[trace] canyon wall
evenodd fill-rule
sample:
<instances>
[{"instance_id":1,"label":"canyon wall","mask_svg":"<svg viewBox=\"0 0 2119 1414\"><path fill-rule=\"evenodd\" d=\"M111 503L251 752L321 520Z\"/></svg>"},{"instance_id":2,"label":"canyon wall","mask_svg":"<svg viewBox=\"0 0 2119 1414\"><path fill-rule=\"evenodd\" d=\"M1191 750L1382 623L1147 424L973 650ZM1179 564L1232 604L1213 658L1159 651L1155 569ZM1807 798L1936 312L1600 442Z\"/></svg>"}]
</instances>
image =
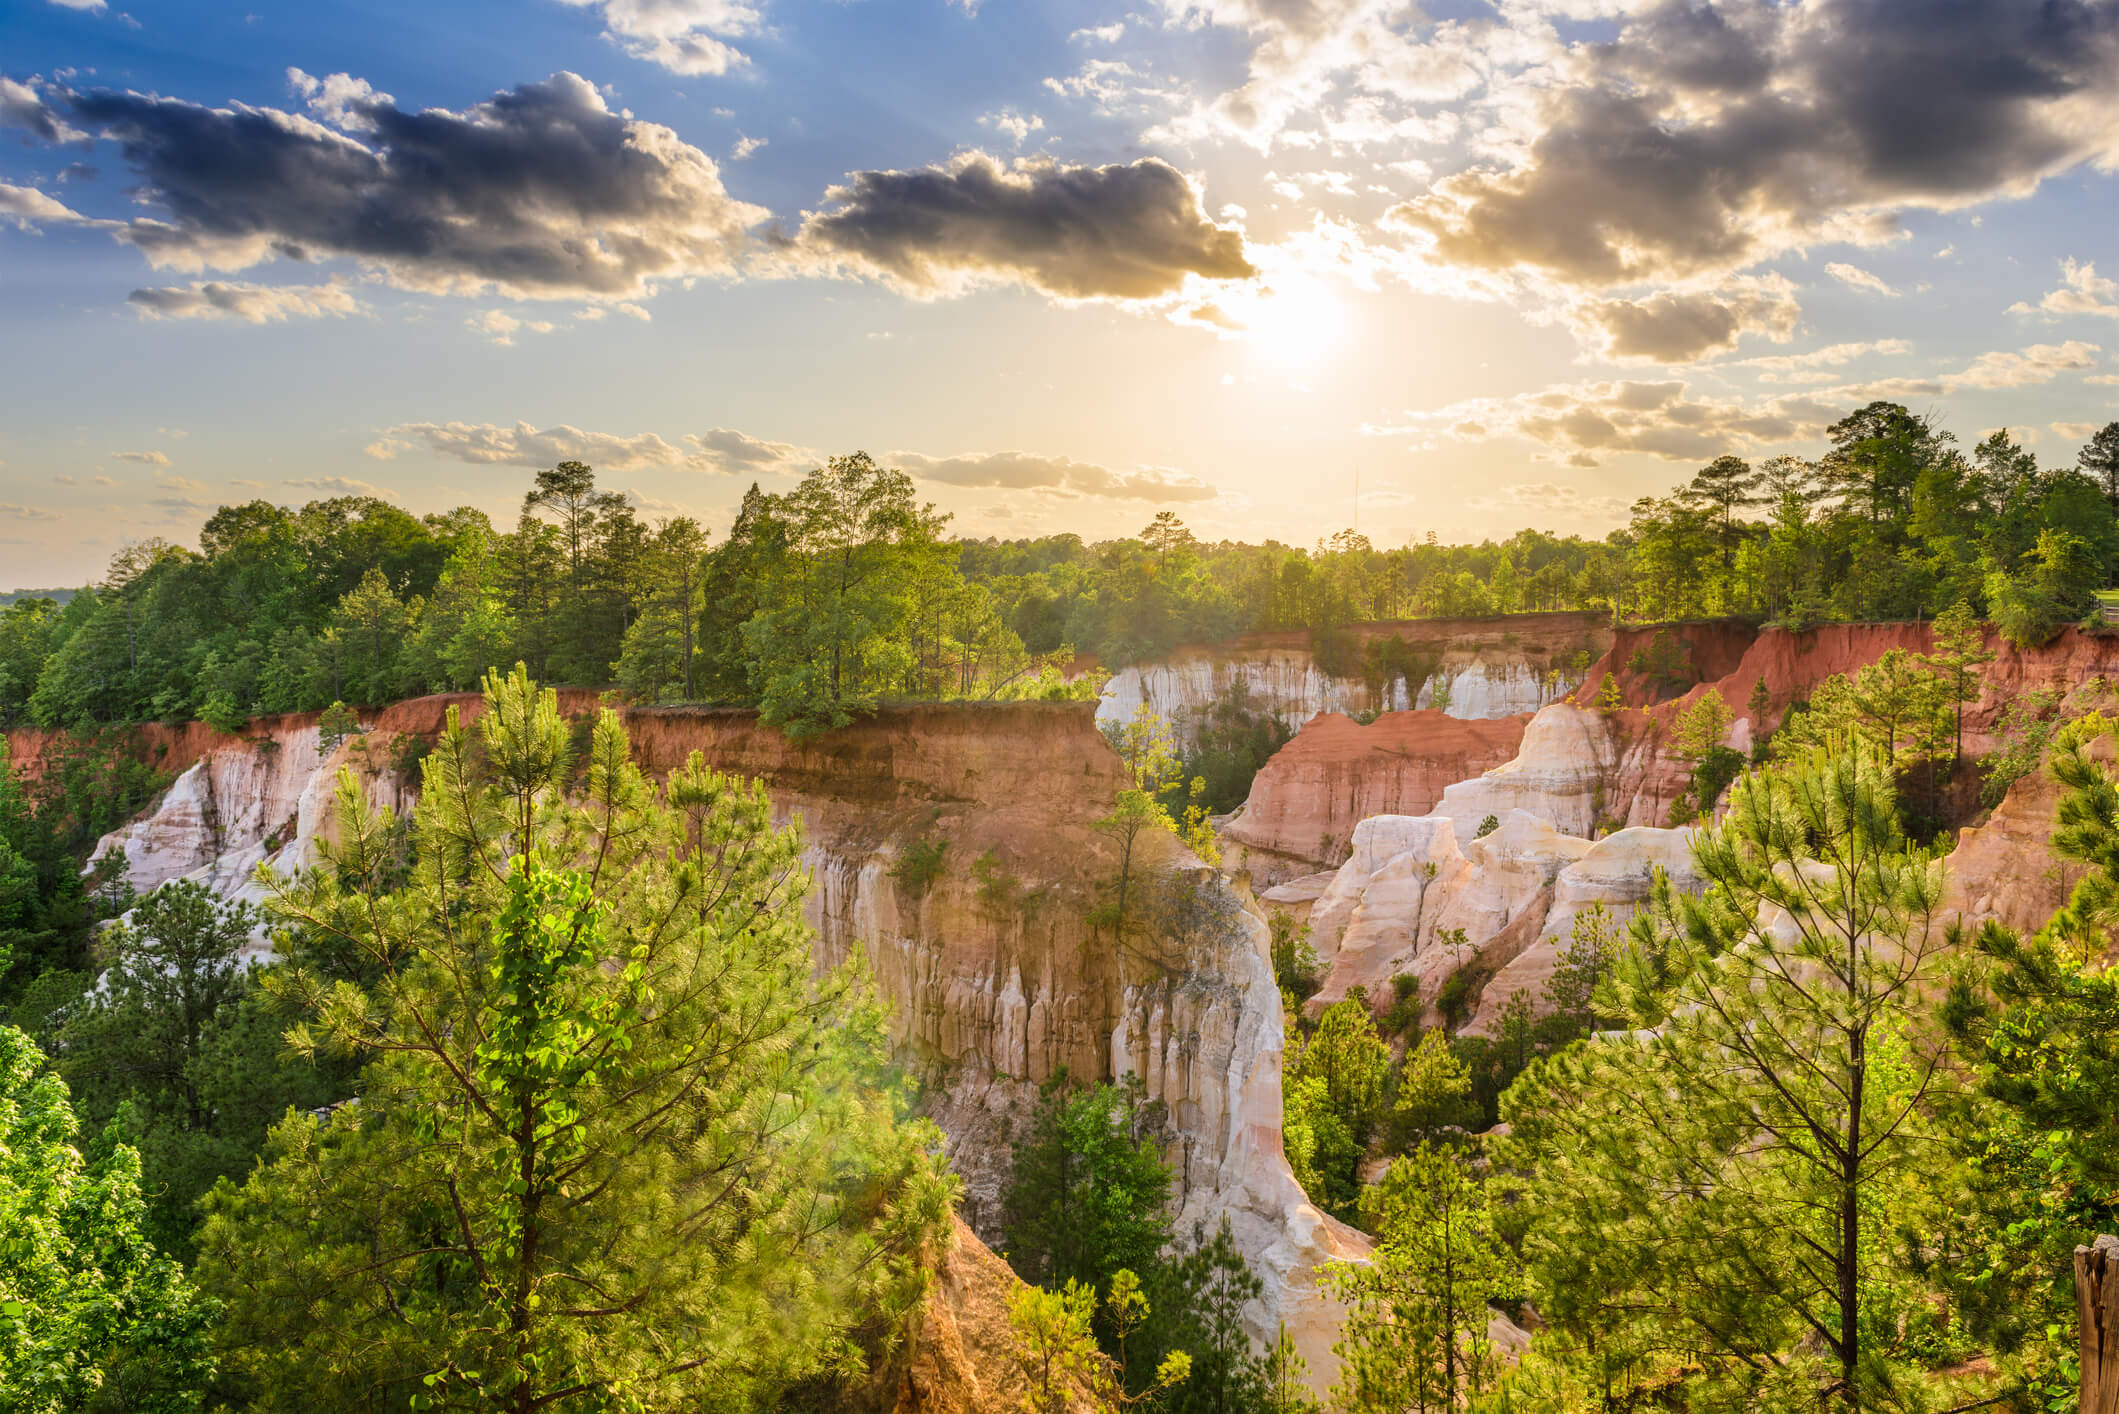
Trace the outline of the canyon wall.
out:
<instances>
[{"instance_id":1,"label":"canyon wall","mask_svg":"<svg viewBox=\"0 0 2119 1414\"><path fill-rule=\"evenodd\" d=\"M1128 721L1144 705L1187 741L1194 735L1199 713L1240 684L1252 709L1297 725L1323 713L1361 715L1434 708L1437 683L1448 686L1448 715L1467 720L1497 719L1532 712L1579 685L1583 666L1607 650L1612 636L1600 615L1551 612L1480 619L1421 619L1363 623L1326 635L1295 631L1247 635L1225 646L1186 646L1155 662L1122 668L1108 681L1097 715L1101 723ZM1366 655L1385 654L1398 661L1419 663L1429 674L1411 687L1401 675L1372 682L1362 668Z\"/></svg>"},{"instance_id":2,"label":"canyon wall","mask_svg":"<svg viewBox=\"0 0 2119 1414\"><path fill-rule=\"evenodd\" d=\"M1603 806L1607 823L1662 824L1672 802L1690 783L1686 765L1671 754L1667 744L1674 719L1710 691L1717 691L1738 719L1728 743L1746 751L1762 730L1769 732L1828 675L1851 674L1896 648L1920 654L1932 650L1931 625L1914 623L1825 624L1798 632L1726 621L1619 629L1606 656L1592 665L1568 701L1585 709L1593 703L1607 672L1614 677L1630 710L1607 716L1602 748L1613 754L1616 765L1604 773ZM1981 668L1982 693L1964 708L1964 750L1968 761L1990 753L2004 706L2036 689L2075 690L2095 680L2119 678L2119 633L2087 632L2070 626L2045 645L2019 649L1988 629L1984 647L1995 659ZM1699 676L1677 691L1631 668L1632 657L1667 632L1681 645ZM1751 720L1750 697L1762 681L1769 701L1760 721ZM1972 784L1967 775L1958 782L1960 794Z\"/></svg>"},{"instance_id":3,"label":"canyon wall","mask_svg":"<svg viewBox=\"0 0 2119 1414\"><path fill-rule=\"evenodd\" d=\"M1664 828L1673 800L1690 785L1688 765L1668 749L1674 718L1712 689L1738 714L1725 741L1744 753L1830 674L1854 672L1892 650L1929 651L1930 628L1916 624L1825 625L1799 634L1729 622L1623 630L1571 699L1546 706L1527 722L1513 758L1444 786L1438 797L1415 762L1458 759L1449 734L1462 727L1406 716L1388 738L1393 753L1367 749L1354 725L1321 718L1261 771L1245 806L1221 826L1234 855L1252 866L1263 904L1308 921L1327 974L1313 1011L1361 985L1380 1006L1396 975L1414 975L1430 1005L1456 972L1472 972L1477 1000L1467 1031L1489 1033L1509 999L1521 991L1540 1001L1576 916L1594 902L1621 922L1647 897L1656 869L1693 888L1688 830ZM1950 906L1975 924L1991 917L2023 930L2038 927L2063 902L2074 878L2046 852L2058 788L2041 772L2024 778L1980 826L1963 830L1949 864ZM2043 647L2022 651L1990 637L1985 690L1965 711L1965 751L1973 758L1991 751L2003 706L2033 689L2072 691L2119 677L2119 636L2070 630ZM1630 665L1661 633L1677 638L1697 680L1676 693ZM1310 820L1342 821L1338 798L1387 806L1351 828L1339 859L1305 842ZM1628 706L1610 714L1591 707L1606 672L1615 674ZM1960 804L1977 782L1969 768L1954 782ZM1767 707L1752 721L1749 700L1763 680ZM1271 855L1250 842L1258 836L1283 846ZM1302 822L1269 837L1266 822ZM1475 833L1489 817L1499 826L1482 839Z\"/></svg>"},{"instance_id":4,"label":"canyon wall","mask_svg":"<svg viewBox=\"0 0 2119 1414\"><path fill-rule=\"evenodd\" d=\"M1335 712L1315 716L1259 771L1245 804L1218 826L1227 867L1248 871L1255 888L1271 887L1301 875L1338 866L1348 856L1356 824L1375 815L1425 815L1439 803L1448 787L1512 760L1519 751L1529 715L1469 721L1426 709L1386 713L1367 725Z\"/></svg>"},{"instance_id":5,"label":"canyon wall","mask_svg":"<svg viewBox=\"0 0 2119 1414\"><path fill-rule=\"evenodd\" d=\"M799 823L814 884L805 904L825 964L862 949L893 1012L893 1042L949 1140L949 1156L966 1183L965 1217L983 1238L998 1242L1010 1137L1027 1118L1039 1085L1062 1070L1087 1081L1135 1073L1169 1116L1181 1233L1226 1221L1267 1288L1246 1319L1262 1341L1287 1325L1320 1382L1330 1379L1339 1310L1316 1291L1315 1270L1324 1260L1365 1256L1366 1240L1308 1205L1280 1150L1282 1018L1261 916L1225 880L1160 831L1147 838L1136 861L1135 912L1148 926L1121 946L1086 920L1117 864L1115 841L1093 827L1128 778L1085 703L1017 703L890 708L840 732L797 743L741 710L641 709L623 716L638 762L664 773L696 749L718 768L764 780L782 820ZM416 699L367 716L364 732L322 753L313 715L258 721L240 736L188 730L180 743L147 735L141 748L181 772L156 806L100 843L98 856L122 855L138 888L192 877L231 897L256 897L256 864L300 868L326 830L335 770L351 766L377 800L408 808L416 759L453 706L474 719L483 703L469 694ZM898 867L913 849L940 850L941 869L929 883L909 886ZM563 693L562 709L576 716L594 708L594 694Z\"/></svg>"}]
</instances>

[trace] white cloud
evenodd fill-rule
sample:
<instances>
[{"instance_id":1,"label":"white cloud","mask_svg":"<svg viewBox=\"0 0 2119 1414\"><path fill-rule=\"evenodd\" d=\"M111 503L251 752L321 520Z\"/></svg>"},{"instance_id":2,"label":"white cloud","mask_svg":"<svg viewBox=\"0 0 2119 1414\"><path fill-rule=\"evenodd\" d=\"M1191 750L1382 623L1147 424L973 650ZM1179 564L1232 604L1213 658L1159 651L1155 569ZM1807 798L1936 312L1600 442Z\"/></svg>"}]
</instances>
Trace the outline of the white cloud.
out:
<instances>
[{"instance_id":1,"label":"white cloud","mask_svg":"<svg viewBox=\"0 0 2119 1414\"><path fill-rule=\"evenodd\" d=\"M1010 138L1014 146L1020 148L1031 133L1042 130L1045 125L1042 117L1035 114L1024 115L1011 106L982 115L976 120L980 125L988 127Z\"/></svg>"},{"instance_id":2,"label":"white cloud","mask_svg":"<svg viewBox=\"0 0 2119 1414\"><path fill-rule=\"evenodd\" d=\"M1851 287L1894 298L1899 292L1880 277L1862 268L1843 262L1830 262L1824 267L1827 274Z\"/></svg>"},{"instance_id":3,"label":"white cloud","mask_svg":"<svg viewBox=\"0 0 2119 1414\"><path fill-rule=\"evenodd\" d=\"M607 35L631 56L684 75L721 75L748 62L746 56L725 41L755 32L763 22L759 9L738 0L560 0L567 5L601 9Z\"/></svg>"},{"instance_id":4,"label":"white cloud","mask_svg":"<svg viewBox=\"0 0 2119 1414\"><path fill-rule=\"evenodd\" d=\"M738 138L730 151L730 160L739 162L747 159L768 145L770 139L739 134Z\"/></svg>"},{"instance_id":5,"label":"white cloud","mask_svg":"<svg viewBox=\"0 0 2119 1414\"><path fill-rule=\"evenodd\" d=\"M290 319L340 317L361 312L366 308L341 282L313 285L270 286L243 282L193 282L187 287L157 287L134 289L126 299L145 318L227 319L256 324L283 322Z\"/></svg>"},{"instance_id":6,"label":"white cloud","mask_svg":"<svg viewBox=\"0 0 2119 1414\"><path fill-rule=\"evenodd\" d=\"M1364 435L1405 438L1424 450L1441 438L1478 443L1505 436L1520 437L1545 447L1544 457L1583 467L1594 466L1607 454L1640 453L1672 461L1704 461L1718 455L1817 437L1841 411L1807 395L1789 394L1760 403L1693 396L1683 380L1619 380L1557 385L1508 397L1469 399L1437 409L1408 413L1402 422L1362 427Z\"/></svg>"},{"instance_id":7,"label":"white cloud","mask_svg":"<svg viewBox=\"0 0 2119 1414\"><path fill-rule=\"evenodd\" d=\"M885 465L897 467L923 480L963 487L1033 490L1059 497L1090 497L1167 502L1209 501L1219 494L1214 487L1188 473L1168 468L1142 466L1123 472L1066 458L1011 451L938 457L897 450L880 459Z\"/></svg>"},{"instance_id":8,"label":"white cloud","mask_svg":"<svg viewBox=\"0 0 2119 1414\"><path fill-rule=\"evenodd\" d=\"M399 499L398 493L362 480L336 476L320 476L314 477L285 479L281 484L293 488L327 492L335 496Z\"/></svg>"},{"instance_id":9,"label":"white cloud","mask_svg":"<svg viewBox=\"0 0 2119 1414\"><path fill-rule=\"evenodd\" d=\"M520 421L511 428L492 424L422 422L389 427L365 450L371 456L388 461L415 447L476 465L501 464L545 468L567 460L583 461L602 470L625 471L652 466L676 466L686 461L686 454L652 432L628 437L590 432L562 423L540 430Z\"/></svg>"},{"instance_id":10,"label":"white cloud","mask_svg":"<svg viewBox=\"0 0 2119 1414\"><path fill-rule=\"evenodd\" d=\"M693 470L734 475L795 474L808 469L822 460L815 451L790 443L758 438L734 429L716 427L699 434L686 434L682 440L692 449L685 459L685 465Z\"/></svg>"},{"instance_id":11,"label":"white cloud","mask_svg":"<svg viewBox=\"0 0 2119 1414\"><path fill-rule=\"evenodd\" d=\"M2059 437L2073 441L2086 441L2101 430L2101 424L2089 422L2056 421L2049 424L2050 429Z\"/></svg>"},{"instance_id":12,"label":"white cloud","mask_svg":"<svg viewBox=\"0 0 2119 1414\"><path fill-rule=\"evenodd\" d=\"M165 467L171 464L168 456L160 451L148 450L146 451L115 451L110 454L114 460L159 467Z\"/></svg>"},{"instance_id":13,"label":"white cloud","mask_svg":"<svg viewBox=\"0 0 2119 1414\"><path fill-rule=\"evenodd\" d=\"M2077 262L2071 258L2062 262L2062 286L2044 295L2036 307L2020 301L2010 306L2008 312L2014 314L2045 313L2051 315L2092 315L2119 319L2119 281L2098 275L2092 262Z\"/></svg>"},{"instance_id":14,"label":"white cloud","mask_svg":"<svg viewBox=\"0 0 2119 1414\"><path fill-rule=\"evenodd\" d=\"M2046 383L2063 373L2094 367L2101 351L2098 345L2075 340L2058 345L2044 344L2030 346L2018 352L1998 351L1985 353L1960 373L1945 376L1943 382L1947 388L1968 387L1988 389L2013 388Z\"/></svg>"},{"instance_id":15,"label":"white cloud","mask_svg":"<svg viewBox=\"0 0 2119 1414\"><path fill-rule=\"evenodd\" d=\"M465 319L466 327L487 335L495 345L512 347L516 333L526 330L536 334L550 333L556 326L549 320L523 320L500 310L489 310Z\"/></svg>"},{"instance_id":16,"label":"white cloud","mask_svg":"<svg viewBox=\"0 0 2119 1414\"><path fill-rule=\"evenodd\" d=\"M1124 36L1126 27L1124 21L1116 21L1102 26L1076 29L1069 36L1070 41L1077 42L1115 43Z\"/></svg>"}]
</instances>

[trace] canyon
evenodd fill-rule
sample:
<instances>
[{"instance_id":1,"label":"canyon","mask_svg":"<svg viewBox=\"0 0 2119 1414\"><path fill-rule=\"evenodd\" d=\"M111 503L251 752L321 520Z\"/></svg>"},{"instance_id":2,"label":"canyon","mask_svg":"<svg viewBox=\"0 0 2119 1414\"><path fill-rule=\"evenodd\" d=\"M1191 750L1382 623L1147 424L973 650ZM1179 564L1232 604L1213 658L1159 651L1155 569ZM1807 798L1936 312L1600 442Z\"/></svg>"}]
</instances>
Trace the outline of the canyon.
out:
<instances>
[{"instance_id":1,"label":"canyon","mask_svg":"<svg viewBox=\"0 0 2119 1414\"><path fill-rule=\"evenodd\" d=\"M1282 1016L1261 914L1231 883L1160 831L1138 853L1147 942L1117 948L1087 920L1117 862L1115 842L1093 825L1129 780L1116 753L1095 728L1093 703L1027 703L889 708L824 738L795 742L742 709L648 708L622 714L638 763L662 774L698 750L716 767L764 781L781 822L799 825L813 885L805 901L820 965L862 950L892 1013L892 1038L963 1179L968 1241L998 1243L1010 1145L1044 1082L1061 1073L1092 1081L1134 1074L1168 1119L1179 1233L1227 1225L1267 1289L1246 1320L1260 1341L1288 1329L1321 1384L1331 1377L1337 1310L1317 1292L1321 1264L1366 1255L1366 1239L1309 1205L1280 1151ZM351 769L373 799L403 811L416 795L416 762L453 711L469 722L483 709L475 695L416 698L365 716L360 732L324 750L314 714L256 720L241 734L148 729L124 745L177 775L156 805L99 843L96 858L121 858L136 889L193 878L229 898L258 899L257 865L298 870L331 827L327 812L337 772ZM10 744L19 767L34 775L54 743L25 732ZM941 867L915 885L901 864L916 850L937 853ZM578 719L598 707L595 693L561 691L561 712Z\"/></svg>"},{"instance_id":2,"label":"canyon","mask_svg":"<svg viewBox=\"0 0 2119 1414\"><path fill-rule=\"evenodd\" d=\"M1400 977L1414 977L1429 1012L1461 973L1466 1033L1492 1034L1512 997L1542 998L1576 919L1597 906L1620 926L1662 874L1691 889L1690 829L1667 824L1688 769L1667 747L1676 715L1713 689L1737 715L1727 743L1745 752L1825 677L1929 642L1924 625L1827 625L1800 634L1724 622L1598 631L1572 614L1465 623L1368 626L1354 641L1432 650L1436 673L1456 671L1446 711L1425 705L1398 680L1396 702L1321 669L1308 645L1261 636L1222 651L1193 650L1113 678L1101 703L941 704L888 708L825 737L796 742L736 709L630 708L621 715L642 766L664 773L697 749L716 767L763 780L782 822L799 824L814 885L806 901L820 964L863 951L893 1012L893 1040L964 1181L963 1226L927 1327L934 1344L899 1372L882 1408L978 1408L1011 1378L994 1345L1008 1274L986 1245L999 1242L1009 1144L1047 1079L1134 1076L1167 1116L1181 1234L1224 1221L1266 1286L1246 1321L1260 1340L1288 1328L1320 1388L1331 1380L1339 1311L1317 1291L1321 1264L1365 1257L1367 1240L1308 1203L1280 1148L1283 1013L1268 948L1272 913L1306 926L1325 970L1311 1012L1361 989L1379 1007ZM325 749L314 714L262 719L231 735L197 724L135 728L113 742L175 777L156 804L97 845L97 857L121 859L136 889L194 877L228 898L257 898L256 867L298 870L328 831L331 781L349 768L375 799L404 811L417 794L417 761L453 711L475 718L476 696L417 698L362 715L361 731ZM1258 775L1243 808L1218 822L1223 867L1213 869L1158 831L1141 866L1143 928L1121 948L1088 920L1118 866L1117 844L1095 825L1129 778L1098 726L1150 708L1194 715L1235 683L1303 725ZM2056 788L2034 771L1989 816L1960 831L1950 862L1952 907L2027 928L2050 916L2071 880L2043 866ZM2080 690L2119 672L2119 639L2072 630L2032 652L1997 643L1985 693L1965 711L1968 752L1991 750L2003 704L2041 686ZM15 766L33 776L61 743L46 733L10 733ZM1641 670L1659 635L1670 636L1684 681ZM562 690L561 711L578 719L598 709L597 693ZM1608 674L1623 706L1595 705Z\"/></svg>"}]
</instances>

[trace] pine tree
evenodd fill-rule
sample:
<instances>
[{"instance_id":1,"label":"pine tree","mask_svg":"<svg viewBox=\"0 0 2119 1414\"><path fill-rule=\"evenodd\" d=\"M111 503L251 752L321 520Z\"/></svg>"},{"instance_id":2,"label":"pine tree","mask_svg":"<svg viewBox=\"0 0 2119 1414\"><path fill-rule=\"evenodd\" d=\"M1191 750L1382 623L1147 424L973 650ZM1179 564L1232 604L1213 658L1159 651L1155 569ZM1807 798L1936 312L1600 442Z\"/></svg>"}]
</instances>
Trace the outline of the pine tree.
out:
<instances>
[{"instance_id":1,"label":"pine tree","mask_svg":"<svg viewBox=\"0 0 2119 1414\"><path fill-rule=\"evenodd\" d=\"M1563 1335L1652 1369L1695 1365L1703 1385L1749 1390L1773 1408L1799 1398L1834 1408L1869 1408L1919 1357L1901 1347L1919 1334L1878 1314L1927 1301L1915 1277L1887 1264L1887 1254L1939 1217L1921 1208L1921 1181L1932 1160L1944 1052L1927 1021L1921 990L1944 938L1939 862L1901 834L1891 774L1879 755L1858 747L1810 756L1738 784L1723 824L1695 839L1696 866L1711 887L1703 897L1679 896L1660 880L1613 990L1633 1030L1599 1035L1536 1066L1507 1098L1497 1166L1520 1175L1532 1300Z\"/></svg>"},{"instance_id":2,"label":"pine tree","mask_svg":"<svg viewBox=\"0 0 2119 1414\"><path fill-rule=\"evenodd\" d=\"M1950 758L1953 762L1962 758L1964 704L1978 699L1985 685L1979 670L1996 659L1996 652L1986 647L1984 626L1968 602L1961 600L1934 619L1930 652L1920 656L1919 663L1937 678L1943 700L1948 703L1952 718L1952 740Z\"/></svg>"},{"instance_id":3,"label":"pine tree","mask_svg":"<svg viewBox=\"0 0 2119 1414\"><path fill-rule=\"evenodd\" d=\"M1514 1261L1495 1232L1486 1191L1457 1152L1424 1144L1394 1161L1382 1181L1362 1194L1364 1223L1379 1239L1368 1264L1331 1264L1321 1276L1324 1287L1349 1308L1335 1351L1343 1362L1334 1397L1346 1408L1443 1413L1460 1409L1463 1397L1489 1387L1497 1371L1487 1336L1487 1303L1515 1286Z\"/></svg>"},{"instance_id":4,"label":"pine tree","mask_svg":"<svg viewBox=\"0 0 2119 1414\"><path fill-rule=\"evenodd\" d=\"M1145 1270L1151 1266L1170 1237L1169 1198L1173 1172L1162 1157L1138 1076L1128 1076L1124 1082L1077 1089L1063 1071L1043 1086L1025 1136L1015 1145L1010 1180L1003 1197L1007 1233L1006 1254L1013 1268L1026 1279L1055 1289L1075 1280L1102 1294L1118 1269Z\"/></svg>"},{"instance_id":5,"label":"pine tree","mask_svg":"<svg viewBox=\"0 0 2119 1414\"><path fill-rule=\"evenodd\" d=\"M475 734L456 712L428 757L415 822L417 864L400 888L392 817L342 772L336 843L319 844L321 868L296 880L267 878L275 918L363 962L376 981L365 991L297 959L268 975L275 994L309 1018L288 1034L299 1051L365 1058L359 1101L322 1118L290 1114L246 1184L217 1189L200 1240L199 1279L226 1302L229 1357L255 1396L288 1407L409 1389L458 1407L529 1411L574 1395L668 1406L760 1398L789 1381L857 1368L859 1332L890 1329L920 1289L924 1255L945 1231L954 1188L930 1159L940 1139L926 1124L897 1124L901 1086L885 1067L882 1020L858 960L818 971L798 905L804 884L795 832L775 829L763 788L712 772L696 753L657 790L635 768L615 713L597 719L578 786L568 724L522 670L490 680Z\"/></svg>"},{"instance_id":6,"label":"pine tree","mask_svg":"<svg viewBox=\"0 0 2119 1414\"><path fill-rule=\"evenodd\" d=\"M1468 1069L1455 1053L1444 1030L1438 1027L1427 1030L1408 1054L1400 1076L1394 1108L1394 1136L1405 1145L1442 1142L1445 1131L1466 1129L1473 1121L1472 1079Z\"/></svg>"}]
</instances>

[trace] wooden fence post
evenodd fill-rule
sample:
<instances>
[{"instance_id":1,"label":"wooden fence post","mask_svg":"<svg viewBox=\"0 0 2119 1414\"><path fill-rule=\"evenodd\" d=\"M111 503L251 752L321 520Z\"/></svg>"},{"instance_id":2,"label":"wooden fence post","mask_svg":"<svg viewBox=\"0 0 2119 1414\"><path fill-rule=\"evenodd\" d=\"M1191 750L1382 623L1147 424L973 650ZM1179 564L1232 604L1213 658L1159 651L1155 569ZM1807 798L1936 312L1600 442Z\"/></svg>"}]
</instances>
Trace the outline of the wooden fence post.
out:
<instances>
[{"instance_id":1,"label":"wooden fence post","mask_svg":"<svg viewBox=\"0 0 2119 1414\"><path fill-rule=\"evenodd\" d=\"M2092 1246L2078 1246L2074 1253L2074 1279L2077 1298L2081 1373L2079 1392L2079 1414L2119 1414L2119 1237L2099 1235Z\"/></svg>"}]
</instances>

